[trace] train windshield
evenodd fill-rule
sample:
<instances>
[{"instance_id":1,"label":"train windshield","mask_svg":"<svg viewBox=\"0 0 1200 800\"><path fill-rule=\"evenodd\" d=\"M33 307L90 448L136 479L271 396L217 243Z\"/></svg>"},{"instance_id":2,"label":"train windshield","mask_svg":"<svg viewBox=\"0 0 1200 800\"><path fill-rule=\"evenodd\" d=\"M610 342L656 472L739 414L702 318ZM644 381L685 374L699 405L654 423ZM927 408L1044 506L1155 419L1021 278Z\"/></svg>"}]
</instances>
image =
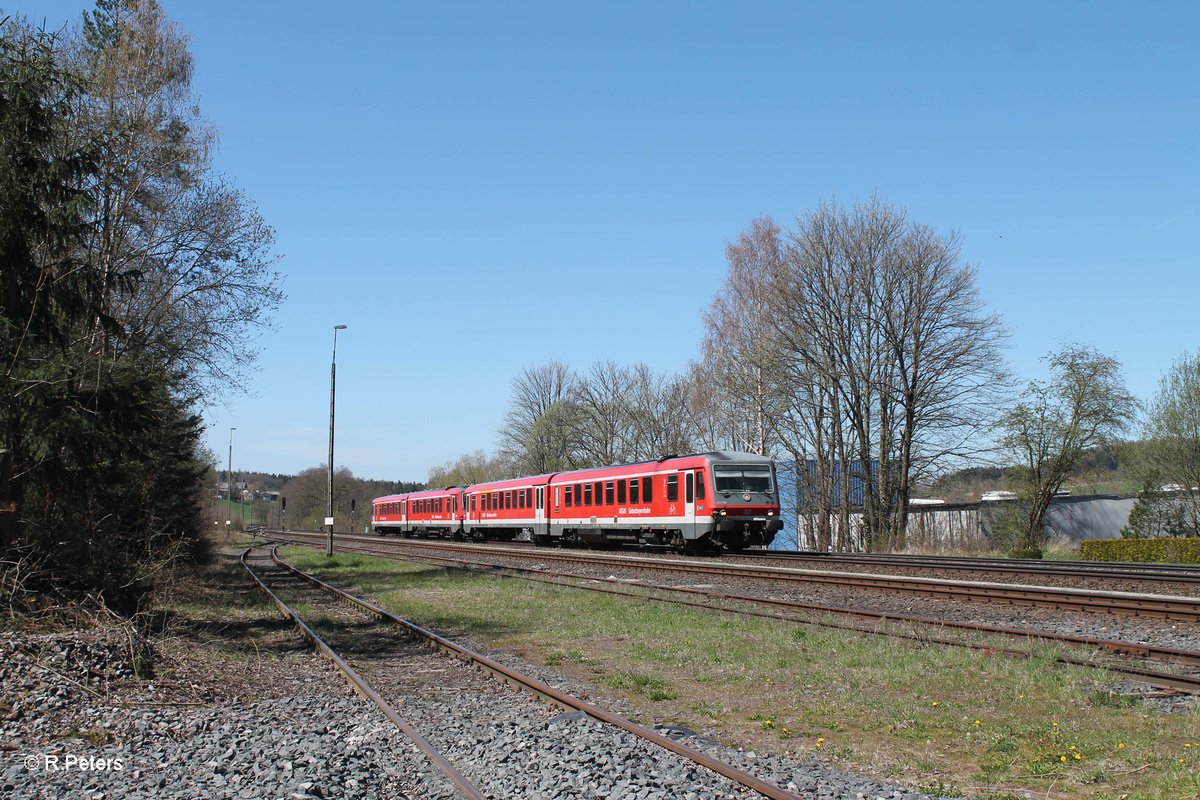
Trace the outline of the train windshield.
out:
<instances>
[{"instance_id":1,"label":"train windshield","mask_svg":"<svg viewBox=\"0 0 1200 800\"><path fill-rule=\"evenodd\" d=\"M716 491L727 493L742 493L746 492L763 493L769 493L773 492L771 467L767 465L759 466L732 466L714 465L713 470Z\"/></svg>"}]
</instances>

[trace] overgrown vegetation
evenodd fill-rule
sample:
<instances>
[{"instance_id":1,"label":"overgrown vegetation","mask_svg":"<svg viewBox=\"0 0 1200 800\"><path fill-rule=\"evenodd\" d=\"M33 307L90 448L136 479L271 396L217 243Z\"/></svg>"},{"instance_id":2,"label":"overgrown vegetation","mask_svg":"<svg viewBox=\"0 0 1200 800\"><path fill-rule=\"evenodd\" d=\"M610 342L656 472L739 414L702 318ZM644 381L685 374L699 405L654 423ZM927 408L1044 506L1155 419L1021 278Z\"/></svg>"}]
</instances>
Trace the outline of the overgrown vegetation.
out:
<instances>
[{"instance_id":1,"label":"overgrown vegetation","mask_svg":"<svg viewBox=\"0 0 1200 800\"><path fill-rule=\"evenodd\" d=\"M1183 538L1123 539L1087 540L1080 543L1080 555L1084 560L1097 561L1121 561L1167 563L1200 563L1200 538Z\"/></svg>"},{"instance_id":2,"label":"overgrown vegetation","mask_svg":"<svg viewBox=\"0 0 1200 800\"><path fill-rule=\"evenodd\" d=\"M38 592L85 596L127 614L137 612L143 599L174 562L199 554L200 486L208 465L198 443L202 427L197 411L216 382L234 386L254 358L244 339L281 302L269 228L244 197L211 169L212 128L198 116L190 88L192 61L184 38L153 0L100 0L75 29L49 33L15 17L4 19L0 32L0 397L0 585L10 612L28 607Z\"/></svg>"}]
</instances>

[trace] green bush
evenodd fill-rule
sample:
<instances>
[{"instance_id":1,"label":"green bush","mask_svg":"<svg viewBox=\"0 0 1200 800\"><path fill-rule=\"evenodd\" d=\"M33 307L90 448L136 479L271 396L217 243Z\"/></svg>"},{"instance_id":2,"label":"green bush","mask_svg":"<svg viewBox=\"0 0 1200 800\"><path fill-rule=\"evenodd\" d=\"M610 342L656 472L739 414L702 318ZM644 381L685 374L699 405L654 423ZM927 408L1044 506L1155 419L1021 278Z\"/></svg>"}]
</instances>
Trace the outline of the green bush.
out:
<instances>
[{"instance_id":1,"label":"green bush","mask_svg":"<svg viewBox=\"0 0 1200 800\"><path fill-rule=\"evenodd\" d=\"M1167 563L1200 563L1200 537L1184 538L1124 539L1084 540L1080 545L1081 556L1084 560L1095 561L1121 561Z\"/></svg>"}]
</instances>

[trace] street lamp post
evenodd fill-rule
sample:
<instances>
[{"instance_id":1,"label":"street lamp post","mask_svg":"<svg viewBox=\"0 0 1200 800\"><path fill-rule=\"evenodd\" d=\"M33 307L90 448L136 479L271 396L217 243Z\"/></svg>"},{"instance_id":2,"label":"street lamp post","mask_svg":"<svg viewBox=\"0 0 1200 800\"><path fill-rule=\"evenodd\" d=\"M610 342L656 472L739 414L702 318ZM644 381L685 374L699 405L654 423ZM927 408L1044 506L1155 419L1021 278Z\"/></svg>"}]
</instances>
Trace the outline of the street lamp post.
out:
<instances>
[{"instance_id":1,"label":"street lamp post","mask_svg":"<svg viewBox=\"0 0 1200 800\"><path fill-rule=\"evenodd\" d=\"M333 353L331 361L331 383L328 476L327 513L325 522L329 527L327 553L328 557L333 555L334 522L333 507L334 450L335 391L336 387L336 351L337 331L346 329L348 325L343 324L333 326Z\"/></svg>"},{"instance_id":2,"label":"street lamp post","mask_svg":"<svg viewBox=\"0 0 1200 800\"><path fill-rule=\"evenodd\" d=\"M230 432L227 471L228 507L228 512L226 526L226 532L230 534L231 530L233 489L232 470L232 444L233 432L237 427L231 427Z\"/></svg>"}]
</instances>

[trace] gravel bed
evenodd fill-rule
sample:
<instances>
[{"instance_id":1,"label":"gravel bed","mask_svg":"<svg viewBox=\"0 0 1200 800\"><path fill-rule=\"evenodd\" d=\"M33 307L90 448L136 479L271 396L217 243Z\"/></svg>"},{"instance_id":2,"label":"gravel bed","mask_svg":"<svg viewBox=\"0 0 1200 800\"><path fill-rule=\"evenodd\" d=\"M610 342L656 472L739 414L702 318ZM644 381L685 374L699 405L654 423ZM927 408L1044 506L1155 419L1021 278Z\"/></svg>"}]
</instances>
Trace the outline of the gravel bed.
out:
<instances>
[{"instance_id":1,"label":"gravel bed","mask_svg":"<svg viewBox=\"0 0 1200 800\"><path fill-rule=\"evenodd\" d=\"M423 791L439 781L408 741L369 704L341 689L337 696L321 691L244 703L208 703L179 698L193 695L173 692L157 701L144 699L148 683L137 682L127 661L127 644L118 633L99 630L34 635L13 633L0 636L2 691L0 705L0 796L7 798L221 798L405 798L453 796Z\"/></svg>"}]
</instances>

